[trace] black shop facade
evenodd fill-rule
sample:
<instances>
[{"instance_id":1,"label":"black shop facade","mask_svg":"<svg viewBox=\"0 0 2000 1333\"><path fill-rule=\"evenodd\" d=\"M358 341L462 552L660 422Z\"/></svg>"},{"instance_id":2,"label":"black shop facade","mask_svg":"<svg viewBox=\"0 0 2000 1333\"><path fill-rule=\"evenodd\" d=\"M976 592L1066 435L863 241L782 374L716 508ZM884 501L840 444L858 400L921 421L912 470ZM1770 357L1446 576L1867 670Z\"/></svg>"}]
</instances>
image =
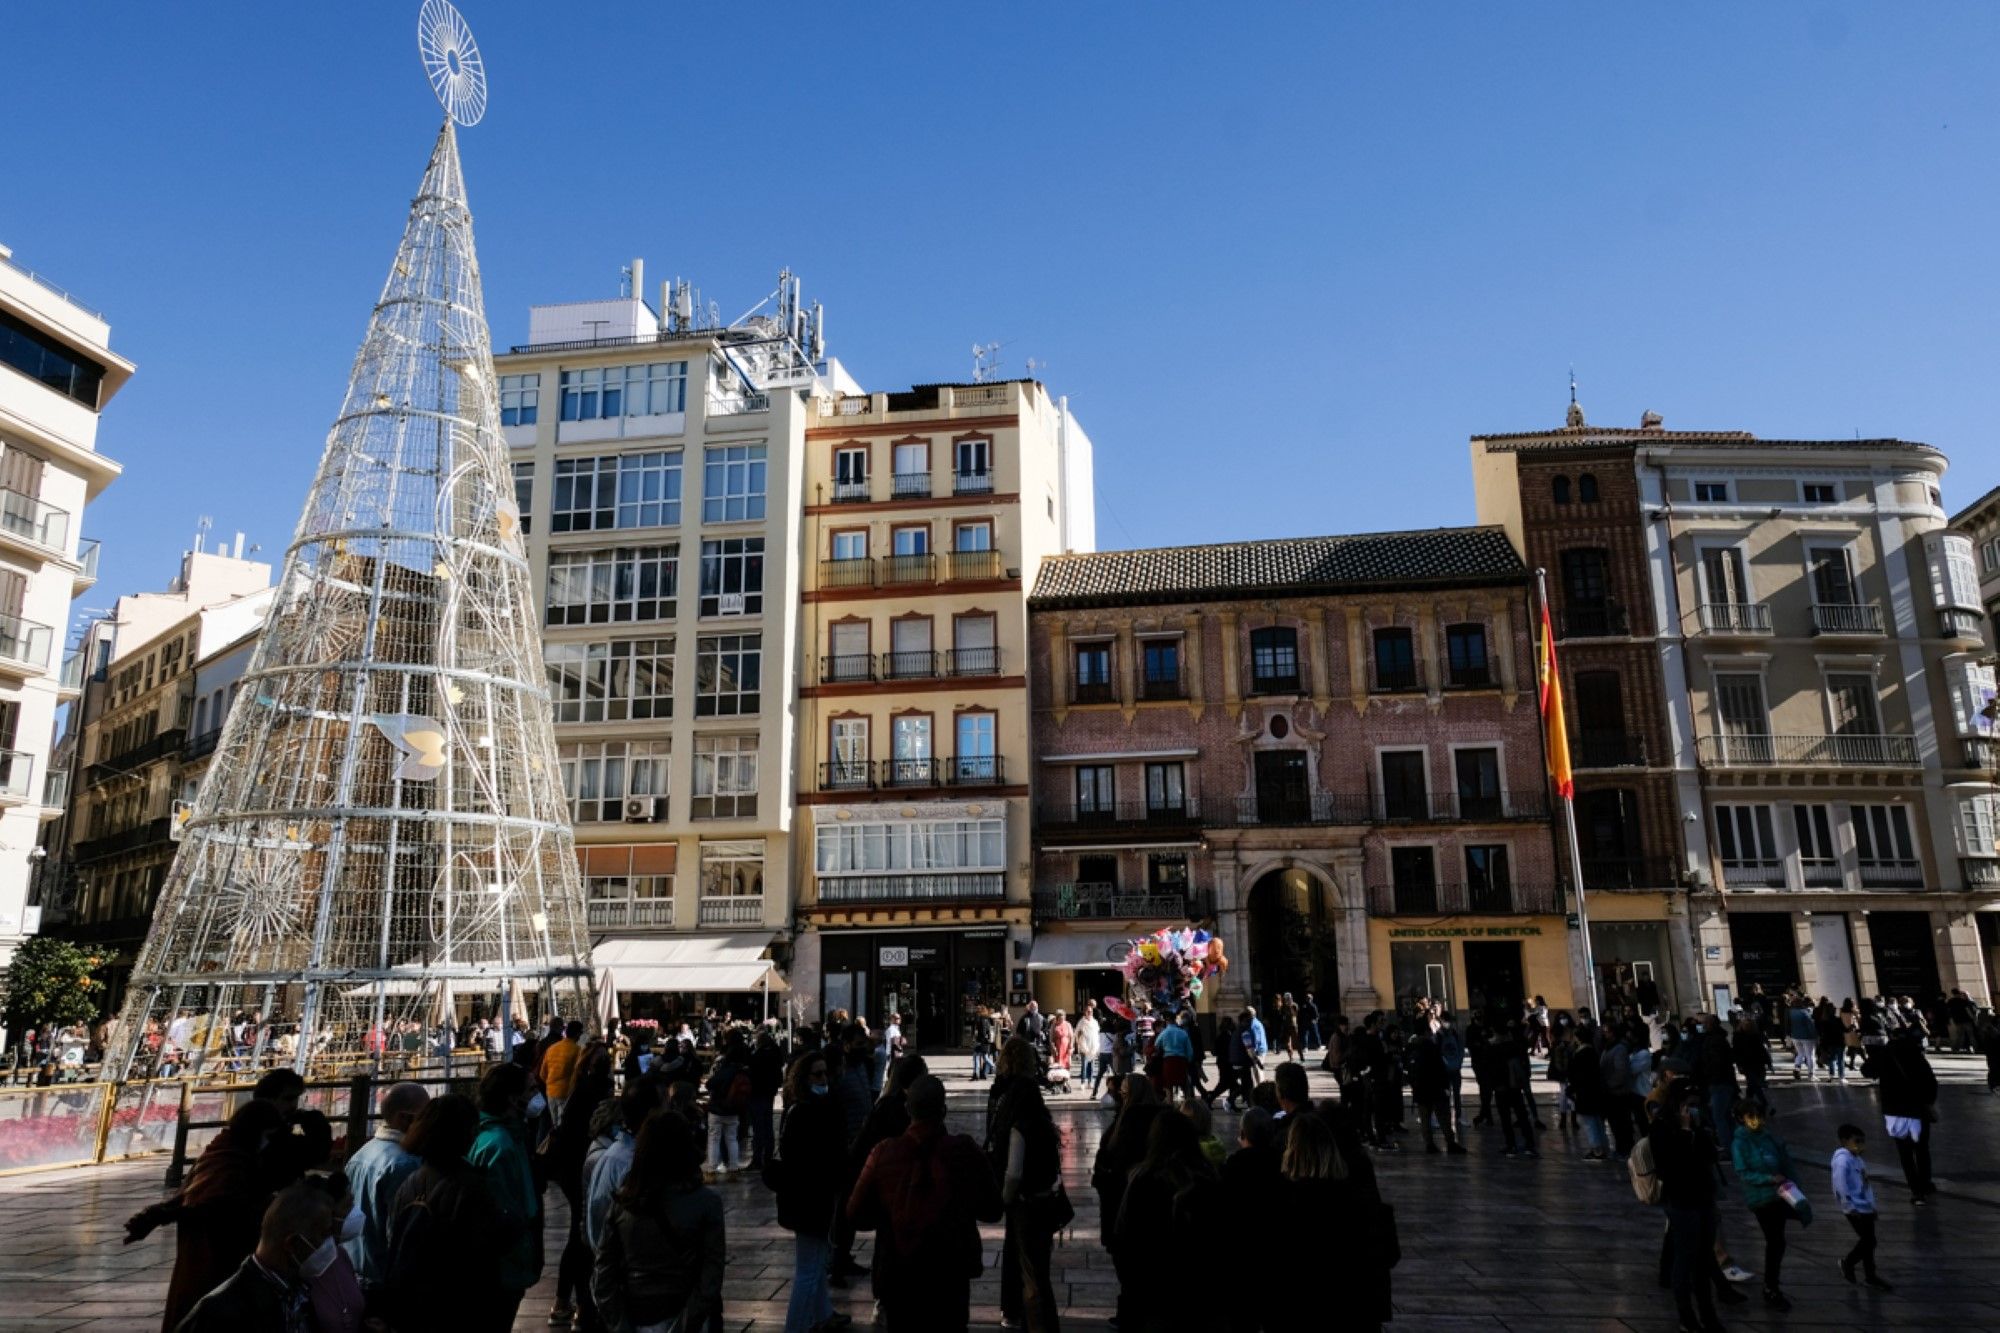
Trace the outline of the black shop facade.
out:
<instances>
[{"instance_id":1,"label":"black shop facade","mask_svg":"<svg viewBox=\"0 0 2000 1333\"><path fill-rule=\"evenodd\" d=\"M900 1014L904 1036L911 1050L967 1049L972 1043L973 1020L980 1005L995 1008L1009 1000L1009 931L1004 922L951 929L895 928L872 930L826 930L818 932L820 961L819 1013L823 1016L838 1010L865 1016L871 1029L878 1031L891 1012Z\"/></svg>"}]
</instances>

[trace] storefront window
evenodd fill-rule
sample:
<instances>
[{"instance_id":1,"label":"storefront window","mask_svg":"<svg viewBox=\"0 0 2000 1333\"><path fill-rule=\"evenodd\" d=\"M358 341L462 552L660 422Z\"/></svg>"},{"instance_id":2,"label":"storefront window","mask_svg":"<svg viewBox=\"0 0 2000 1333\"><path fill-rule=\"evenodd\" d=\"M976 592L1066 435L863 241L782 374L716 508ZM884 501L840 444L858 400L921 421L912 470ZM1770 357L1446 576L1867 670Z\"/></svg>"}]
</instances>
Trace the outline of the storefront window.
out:
<instances>
[{"instance_id":1,"label":"storefront window","mask_svg":"<svg viewBox=\"0 0 2000 1333\"><path fill-rule=\"evenodd\" d=\"M1456 1008L1452 992L1451 945L1444 942L1397 942L1390 945L1393 988L1398 1011L1405 1015L1413 1014L1418 1000L1429 999L1441 1002L1447 1009Z\"/></svg>"}]
</instances>

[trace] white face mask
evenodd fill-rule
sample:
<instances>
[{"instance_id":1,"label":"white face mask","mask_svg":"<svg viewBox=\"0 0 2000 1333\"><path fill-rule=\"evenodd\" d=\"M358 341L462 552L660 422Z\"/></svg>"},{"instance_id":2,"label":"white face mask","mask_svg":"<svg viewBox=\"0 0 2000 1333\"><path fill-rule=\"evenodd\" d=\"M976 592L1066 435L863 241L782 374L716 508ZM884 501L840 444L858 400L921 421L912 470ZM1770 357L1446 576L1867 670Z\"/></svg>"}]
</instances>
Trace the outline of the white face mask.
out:
<instances>
[{"instance_id":1,"label":"white face mask","mask_svg":"<svg viewBox=\"0 0 2000 1333\"><path fill-rule=\"evenodd\" d=\"M342 1221L338 1230L337 1240L344 1243L358 1239L362 1234L365 1223L365 1217L357 1203Z\"/></svg>"},{"instance_id":2,"label":"white face mask","mask_svg":"<svg viewBox=\"0 0 2000 1333\"><path fill-rule=\"evenodd\" d=\"M307 1257L300 1261L299 1265L302 1276L309 1280L315 1279L322 1275L334 1262L338 1252L334 1239L329 1235Z\"/></svg>"}]
</instances>

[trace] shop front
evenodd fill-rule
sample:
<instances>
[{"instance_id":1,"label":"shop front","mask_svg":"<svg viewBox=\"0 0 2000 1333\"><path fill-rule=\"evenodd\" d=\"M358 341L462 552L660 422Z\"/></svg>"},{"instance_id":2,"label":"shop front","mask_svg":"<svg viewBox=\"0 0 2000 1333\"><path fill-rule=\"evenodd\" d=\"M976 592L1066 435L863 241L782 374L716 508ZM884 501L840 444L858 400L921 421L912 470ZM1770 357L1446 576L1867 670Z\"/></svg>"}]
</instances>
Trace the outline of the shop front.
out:
<instances>
[{"instance_id":1,"label":"shop front","mask_svg":"<svg viewBox=\"0 0 2000 1333\"><path fill-rule=\"evenodd\" d=\"M864 1016L877 1029L892 1012L900 1014L903 1033L912 1050L960 1049L970 1045L972 1020L979 1006L996 1007L1008 1000L1008 931L1003 925L959 931L890 930L821 932L820 946L820 1014L841 1010Z\"/></svg>"},{"instance_id":2,"label":"shop front","mask_svg":"<svg viewBox=\"0 0 2000 1333\"><path fill-rule=\"evenodd\" d=\"M1573 992L1565 926L1558 916L1524 922L1520 919L1447 919L1419 926L1380 919L1370 920L1371 971L1388 982L1387 994L1378 981L1377 998L1382 1007L1407 1016L1421 999L1431 999L1460 1014L1496 1012L1509 1017L1519 1015L1523 1004L1539 994L1554 1009L1572 1008Z\"/></svg>"},{"instance_id":3,"label":"shop front","mask_svg":"<svg viewBox=\"0 0 2000 1333\"><path fill-rule=\"evenodd\" d=\"M1135 926L1126 930L1097 931L1056 929L1037 933L1029 954L1030 995L1046 1014L1061 1011L1073 1016L1082 1011L1086 1001L1095 1001L1101 1009L1105 998L1124 995L1123 961L1129 952L1131 939L1142 930Z\"/></svg>"}]
</instances>

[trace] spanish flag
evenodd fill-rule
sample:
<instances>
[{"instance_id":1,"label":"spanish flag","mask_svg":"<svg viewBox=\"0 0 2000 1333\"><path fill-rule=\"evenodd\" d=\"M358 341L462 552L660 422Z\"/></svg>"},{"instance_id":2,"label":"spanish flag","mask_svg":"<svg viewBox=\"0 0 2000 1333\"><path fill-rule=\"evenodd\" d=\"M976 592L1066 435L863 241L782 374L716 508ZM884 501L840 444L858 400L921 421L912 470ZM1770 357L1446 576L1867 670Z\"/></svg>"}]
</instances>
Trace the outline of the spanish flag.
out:
<instances>
[{"instance_id":1,"label":"spanish flag","mask_svg":"<svg viewBox=\"0 0 2000 1333\"><path fill-rule=\"evenodd\" d=\"M1538 663L1539 703L1544 729L1545 748L1550 776L1560 796L1566 800L1574 797L1574 787L1567 735L1562 689L1557 665L1554 632L1548 606L1544 599L1541 609L1541 642Z\"/></svg>"}]
</instances>

